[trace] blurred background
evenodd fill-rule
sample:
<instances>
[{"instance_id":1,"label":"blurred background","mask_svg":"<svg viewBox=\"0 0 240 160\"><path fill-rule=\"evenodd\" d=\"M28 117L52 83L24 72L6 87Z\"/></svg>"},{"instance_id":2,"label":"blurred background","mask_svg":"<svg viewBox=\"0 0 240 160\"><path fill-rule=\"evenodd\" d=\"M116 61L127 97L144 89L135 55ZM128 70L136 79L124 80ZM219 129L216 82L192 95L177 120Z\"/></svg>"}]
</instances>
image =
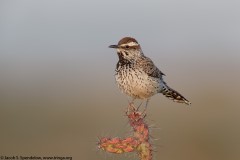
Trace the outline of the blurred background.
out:
<instances>
[{"instance_id":1,"label":"blurred background","mask_svg":"<svg viewBox=\"0 0 240 160\"><path fill-rule=\"evenodd\" d=\"M236 160L240 158L240 108L239 104L240 78L240 2L236 0L193 0L125 1L107 0L97 1L49 0L33 1L29 0L15 1L1 0L0 5L0 141L0 155L7 156L69 156L75 159L97 160L104 159L138 159L134 154L116 155L108 154L97 149L97 143L98 137L124 137L131 134L124 112L128 103L128 98L118 90L114 77L115 66L118 59L115 51L107 47L112 44L116 44L122 37L129 36L135 37L141 45L145 54L152 59L162 72L166 74L165 80L175 89L181 93L193 103L191 107L175 103L161 95L157 95L152 98L148 106L147 123L161 129L151 129L152 143L155 148L154 159L169 160Z\"/></svg>"}]
</instances>

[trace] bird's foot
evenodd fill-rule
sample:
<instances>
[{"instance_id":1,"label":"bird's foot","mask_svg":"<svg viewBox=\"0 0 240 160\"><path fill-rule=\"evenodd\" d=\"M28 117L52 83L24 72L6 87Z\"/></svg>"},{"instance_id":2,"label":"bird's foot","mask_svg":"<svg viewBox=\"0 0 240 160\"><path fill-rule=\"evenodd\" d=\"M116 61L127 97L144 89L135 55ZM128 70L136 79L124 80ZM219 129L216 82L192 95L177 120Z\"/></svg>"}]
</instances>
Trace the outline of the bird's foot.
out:
<instances>
[{"instance_id":1,"label":"bird's foot","mask_svg":"<svg viewBox=\"0 0 240 160\"><path fill-rule=\"evenodd\" d=\"M137 107L133 104L135 103L129 103L129 104L127 108L126 115L128 115L134 113L134 115L138 115L140 119L141 118L145 118L146 114L146 108L142 111L143 112L139 111L139 108L141 105Z\"/></svg>"}]
</instances>

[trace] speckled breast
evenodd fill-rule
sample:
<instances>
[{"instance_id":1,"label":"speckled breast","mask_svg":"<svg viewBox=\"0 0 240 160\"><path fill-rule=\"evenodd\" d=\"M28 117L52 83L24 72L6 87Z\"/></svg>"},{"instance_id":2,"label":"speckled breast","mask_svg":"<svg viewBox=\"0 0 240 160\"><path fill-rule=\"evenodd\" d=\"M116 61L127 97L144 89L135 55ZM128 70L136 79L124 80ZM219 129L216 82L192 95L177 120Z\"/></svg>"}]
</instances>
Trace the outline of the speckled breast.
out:
<instances>
[{"instance_id":1,"label":"speckled breast","mask_svg":"<svg viewBox=\"0 0 240 160\"><path fill-rule=\"evenodd\" d=\"M129 96L133 98L141 99L145 99L150 97L157 93L158 93L160 87L159 86L159 82L160 80L156 78L150 77L140 68L139 69L125 65L116 69L116 73L115 78L119 88L120 88L120 90Z\"/></svg>"}]
</instances>

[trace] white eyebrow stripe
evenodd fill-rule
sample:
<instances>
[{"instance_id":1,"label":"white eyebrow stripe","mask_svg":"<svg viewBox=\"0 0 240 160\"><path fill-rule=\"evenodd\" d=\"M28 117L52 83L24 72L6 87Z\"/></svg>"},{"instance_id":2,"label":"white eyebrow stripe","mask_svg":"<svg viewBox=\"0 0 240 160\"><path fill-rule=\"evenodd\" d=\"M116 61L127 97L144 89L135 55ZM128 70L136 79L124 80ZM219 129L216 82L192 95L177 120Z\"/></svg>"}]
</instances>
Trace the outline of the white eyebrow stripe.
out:
<instances>
[{"instance_id":1,"label":"white eyebrow stripe","mask_svg":"<svg viewBox=\"0 0 240 160\"><path fill-rule=\"evenodd\" d=\"M135 42L131 42L126 45L133 46L137 46L139 45Z\"/></svg>"}]
</instances>

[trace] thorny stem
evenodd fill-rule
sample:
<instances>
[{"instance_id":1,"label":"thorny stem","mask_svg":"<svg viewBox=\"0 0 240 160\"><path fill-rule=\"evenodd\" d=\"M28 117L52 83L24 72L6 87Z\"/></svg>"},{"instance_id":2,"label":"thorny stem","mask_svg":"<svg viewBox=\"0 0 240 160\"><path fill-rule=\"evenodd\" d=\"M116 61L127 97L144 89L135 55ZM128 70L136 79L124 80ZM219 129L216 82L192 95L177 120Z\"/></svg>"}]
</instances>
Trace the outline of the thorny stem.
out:
<instances>
[{"instance_id":1,"label":"thorny stem","mask_svg":"<svg viewBox=\"0 0 240 160\"><path fill-rule=\"evenodd\" d=\"M149 129L148 125L143 121L146 116L145 110L144 112L140 112L136 109L132 103L130 103L126 112L126 114L128 118L130 126L133 128L133 136L122 139L120 138L107 138L105 137L100 139L98 146L101 149L107 152L119 154L124 153L132 152L136 151L138 155L140 159L141 160L152 160L152 146L149 142Z\"/></svg>"}]
</instances>

